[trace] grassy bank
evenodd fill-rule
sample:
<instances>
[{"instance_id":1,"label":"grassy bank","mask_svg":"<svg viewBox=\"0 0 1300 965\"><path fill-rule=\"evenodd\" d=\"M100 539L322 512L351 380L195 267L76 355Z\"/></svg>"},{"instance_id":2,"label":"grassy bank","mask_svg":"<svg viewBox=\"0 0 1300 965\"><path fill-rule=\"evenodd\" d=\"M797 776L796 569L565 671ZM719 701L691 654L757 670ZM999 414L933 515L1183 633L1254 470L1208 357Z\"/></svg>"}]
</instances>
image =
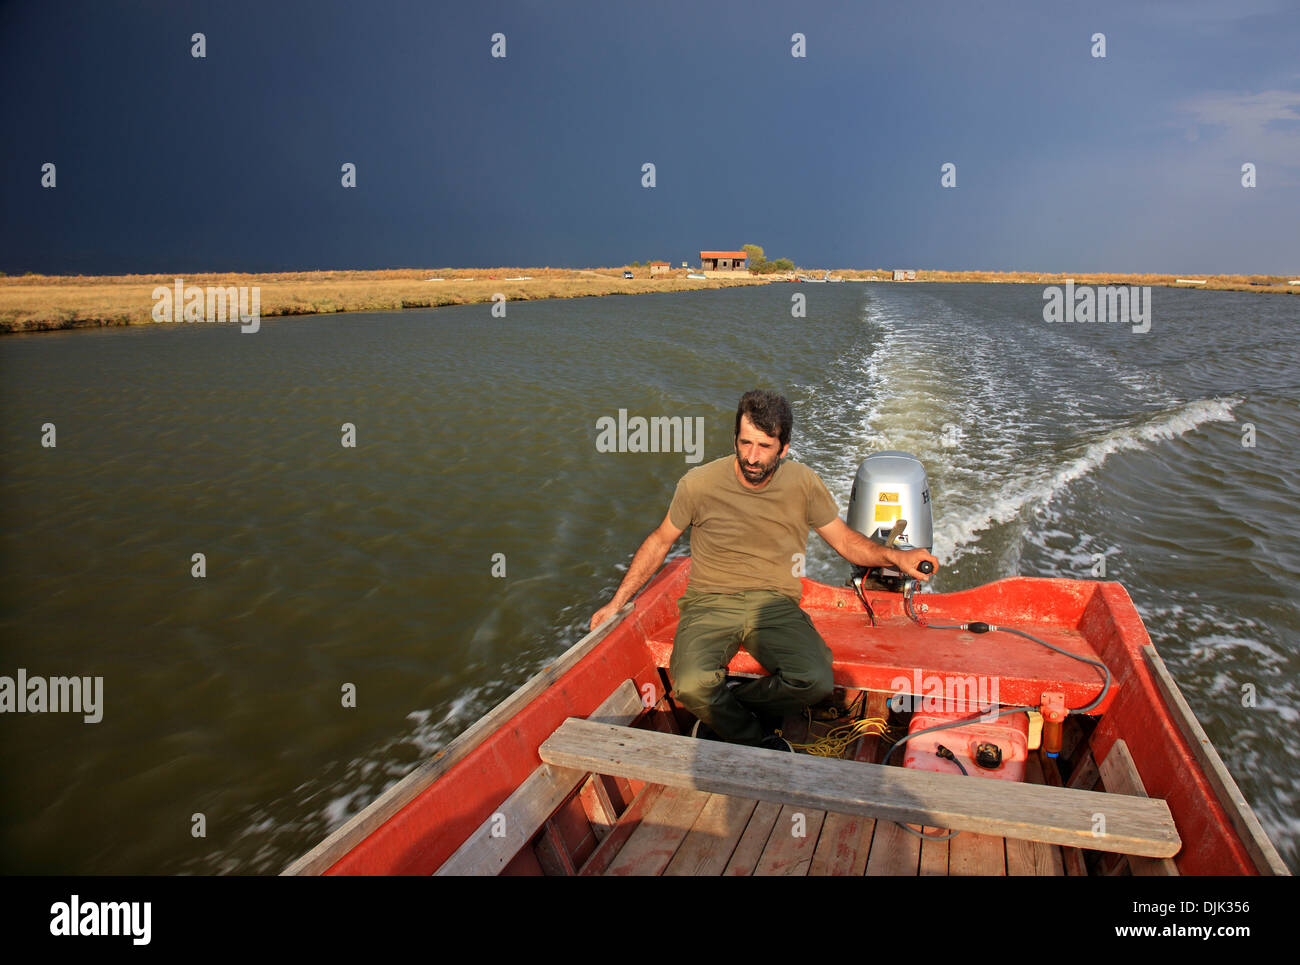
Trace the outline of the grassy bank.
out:
<instances>
[{"instance_id":1,"label":"grassy bank","mask_svg":"<svg viewBox=\"0 0 1300 965\"><path fill-rule=\"evenodd\" d=\"M488 302L499 292L511 301L718 288L786 280L780 275L689 280L681 269L652 279L647 268L632 269L635 278L623 279L623 268L579 269L499 268L495 269L414 269L252 274L199 274L183 276L186 285L260 288L260 317L340 312L393 310ZM153 289L174 284L175 275L71 276L26 275L0 278L0 332L21 332L152 323ZM1259 275L1049 274L1030 272L938 271L916 270L916 281L1015 283L1037 285L1061 284L1069 277L1078 285L1121 285L1189 287L1211 290L1300 293L1300 286L1287 286L1288 277ZM890 281L892 272L884 270L832 270L834 275L855 281ZM1178 277L1204 278L1205 285L1178 286Z\"/></svg>"},{"instance_id":2,"label":"grassy bank","mask_svg":"<svg viewBox=\"0 0 1300 965\"><path fill-rule=\"evenodd\" d=\"M1300 286L1291 286L1286 283L1296 276L1260 275L1150 274L1005 272L985 271L941 271L916 269L916 282L1012 283L1042 285L1062 285L1066 279L1072 279L1076 285L1099 286L1157 286L1240 291L1300 293ZM882 270L845 270L832 273L849 280L890 281L893 272ZM1179 279L1203 280L1205 284L1178 284Z\"/></svg>"},{"instance_id":3,"label":"grassy bank","mask_svg":"<svg viewBox=\"0 0 1300 965\"><path fill-rule=\"evenodd\" d=\"M633 269L634 279L623 279L623 269L499 269L417 269L251 274L195 274L182 276L186 286L260 288L260 317L340 312L393 310L488 302L499 292L510 301L717 288L766 282L763 278L689 280L683 271L651 279L647 268ZM173 287L176 275L74 276L26 275L0 278L0 332L19 332L152 323L153 291L158 286ZM527 280L509 281L520 276L530 276Z\"/></svg>"}]
</instances>

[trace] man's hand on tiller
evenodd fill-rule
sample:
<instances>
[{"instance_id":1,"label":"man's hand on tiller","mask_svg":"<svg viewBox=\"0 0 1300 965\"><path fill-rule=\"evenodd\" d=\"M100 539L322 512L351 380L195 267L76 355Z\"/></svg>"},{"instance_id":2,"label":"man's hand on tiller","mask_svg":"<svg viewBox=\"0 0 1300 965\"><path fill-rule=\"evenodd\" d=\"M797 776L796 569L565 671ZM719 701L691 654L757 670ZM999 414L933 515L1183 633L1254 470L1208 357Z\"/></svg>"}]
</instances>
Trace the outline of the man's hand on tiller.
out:
<instances>
[{"instance_id":1,"label":"man's hand on tiller","mask_svg":"<svg viewBox=\"0 0 1300 965\"><path fill-rule=\"evenodd\" d=\"M938 559L927 551L919 548L906 551L891 548L890 552L895 566L905 574L925 582L929 582L930 576L921 572L917 567L921 562L926 561L930 562L936 572L940 565Z\"/></svg>"}]
</instances>

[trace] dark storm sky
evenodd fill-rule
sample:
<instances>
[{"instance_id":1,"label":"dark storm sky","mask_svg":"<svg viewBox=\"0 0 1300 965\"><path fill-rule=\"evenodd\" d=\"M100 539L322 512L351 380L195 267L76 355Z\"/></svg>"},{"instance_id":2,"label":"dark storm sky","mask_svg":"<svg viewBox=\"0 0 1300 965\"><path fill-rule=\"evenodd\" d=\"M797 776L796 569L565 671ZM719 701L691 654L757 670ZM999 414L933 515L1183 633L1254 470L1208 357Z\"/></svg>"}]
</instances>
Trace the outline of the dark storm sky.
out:
<instances>
[{"instance_id":1,"label":"dark storm sky","mask_svg":"<svg viewBox=\"0 0 1300 965\"><path fill-rule=\"evenodd\" d=\"M913 3L611 2L338 3L50 2L0 4L0 109L6 139L0 157L0 272L93 273L461 266L590 266L656 258L695 262L699 250L757 243L806 267L900 267L1061 271L1300 272L1300 5L1294 2ZM343 162L357 165L357 187L341 186ZM956 188L940 186L943 163L956 164ZM506 58L491 57L491 36L506 34ZM190 55L195 31L206 35L206 58ZM793 33L805 34L807 57L791 56ZM1257 187L1243 188L1241 166L1255 164ZM1106 58L1091 56L1095 32L1106 34ZM45 163L56 164L56 188L40 185ZM642 187L643 163L656 165L656 187Z\"/></svg>"}]
</instances>

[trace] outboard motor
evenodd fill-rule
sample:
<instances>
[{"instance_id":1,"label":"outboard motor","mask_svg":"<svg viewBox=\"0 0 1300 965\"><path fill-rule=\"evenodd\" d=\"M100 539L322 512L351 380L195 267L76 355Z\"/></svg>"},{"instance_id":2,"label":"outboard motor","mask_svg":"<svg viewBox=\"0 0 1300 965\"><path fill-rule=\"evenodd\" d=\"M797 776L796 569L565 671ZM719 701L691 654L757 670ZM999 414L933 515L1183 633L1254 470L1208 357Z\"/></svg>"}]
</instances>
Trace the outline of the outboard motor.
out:
<instances>
[{"instance_id":1,"label":"outboard motor","mask_svg":"<svg viewBox=\"0 0 1300 965\"><path fill-rule=\"evenodd\" d=\"M904 550L918 548L933 551L933 526L928 479L922 463L910 454L897 451L886 451L867 456L859 466L850 496L846 522L851 528L885 546L892 545ZM903 592L911 579L892 567L869 569L854 565L850 583L861 593L862 588Z\"/></svg>"}]
</instances>

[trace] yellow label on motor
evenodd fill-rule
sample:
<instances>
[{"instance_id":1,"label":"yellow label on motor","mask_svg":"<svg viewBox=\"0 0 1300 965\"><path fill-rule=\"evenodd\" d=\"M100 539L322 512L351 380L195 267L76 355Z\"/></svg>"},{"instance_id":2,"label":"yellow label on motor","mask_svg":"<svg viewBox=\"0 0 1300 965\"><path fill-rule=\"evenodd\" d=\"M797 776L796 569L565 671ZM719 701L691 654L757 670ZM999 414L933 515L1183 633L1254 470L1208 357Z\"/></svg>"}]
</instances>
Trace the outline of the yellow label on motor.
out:
<instances>
[{"instance_id":1,"label":"yellow label on motor","mask_svg":"<svg viewBox=\"0 0 1300 965\"><path fill-rule=\"evenodd\" d=\"M1027 748L1030 750L1038 749L1041 743L1043 720L1041 713L1034 711L1030 711L1026 713L1029 720L1028 739Z\"/></svg>"},{"instance_id":2,"label":"yellow label on motor","mask_svg":"<svg viewBox=\"0 0 1300 965\"><path fill-rule=\"evenodd\" d=\"M878 505L875 507L874 518L874 522L891 522L901 518L901 507L897 505Z\"/></svg>"},{"instance_id":3,"label":"yellow label on motor","mask_svg":"<svg viewBox=\"0 0 1300 965\"><path fill-rule=\"evenodd\" d=\"M900 501L898 493L882 492L878 496L878 503L899 503Z\"/></svg>"}]
</instances>

